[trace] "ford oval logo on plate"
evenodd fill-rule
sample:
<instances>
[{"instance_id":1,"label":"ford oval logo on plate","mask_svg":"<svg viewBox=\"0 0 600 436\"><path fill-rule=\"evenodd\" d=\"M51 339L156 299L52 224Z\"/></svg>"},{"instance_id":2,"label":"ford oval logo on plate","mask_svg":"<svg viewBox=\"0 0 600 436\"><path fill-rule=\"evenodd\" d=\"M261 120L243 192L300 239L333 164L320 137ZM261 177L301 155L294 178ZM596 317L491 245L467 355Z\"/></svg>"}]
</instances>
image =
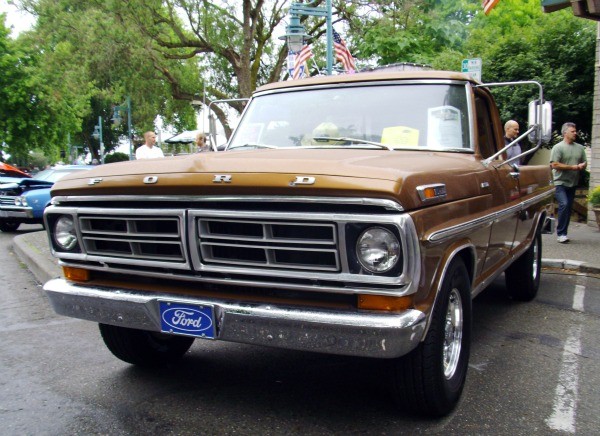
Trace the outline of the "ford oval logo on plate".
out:
<instances>
[{"instance_id":1,"label":"ford oval logo on plate","mask_svg":"<svg viewBox=\"0 0 600 436\"><path fill-rule=\"evenodd\" d=\"M161 323L161 330L166 333L179 334L198 337L214 339L215 334L213 308L210 306L204 306L162 301L159 304Z\"/></svg>"}]
</instances>

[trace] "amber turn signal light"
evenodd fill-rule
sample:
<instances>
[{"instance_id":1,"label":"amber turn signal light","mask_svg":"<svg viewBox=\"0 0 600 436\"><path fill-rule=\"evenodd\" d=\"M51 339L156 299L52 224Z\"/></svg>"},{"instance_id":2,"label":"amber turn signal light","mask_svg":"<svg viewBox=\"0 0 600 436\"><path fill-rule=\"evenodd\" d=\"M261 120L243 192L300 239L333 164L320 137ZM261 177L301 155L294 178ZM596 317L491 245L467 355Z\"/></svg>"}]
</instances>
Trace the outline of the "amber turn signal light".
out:
<instances>
[{"instance_id":1,"label":"amber turn signal light","mask_svg":"<svg viewBox=\"0 0 600 436\"><path fill-rule=\"evenodd\" d=\"M65 278L74 281L90 281L90 270L63 266L63 273Z\"/></svg>"},{"instance_id":2,"label":"amber turn signal light","mask_svg":"<svg viewBox=\"0 0 600 436\"><path fill-rule=\"evenodd\" d=\"M405 310L411 308L413 305L413 301L411 296L394 297L392 296L368 295L358 295L358 308L368 310L397 311Z\"/></svg>"}]
</instances>

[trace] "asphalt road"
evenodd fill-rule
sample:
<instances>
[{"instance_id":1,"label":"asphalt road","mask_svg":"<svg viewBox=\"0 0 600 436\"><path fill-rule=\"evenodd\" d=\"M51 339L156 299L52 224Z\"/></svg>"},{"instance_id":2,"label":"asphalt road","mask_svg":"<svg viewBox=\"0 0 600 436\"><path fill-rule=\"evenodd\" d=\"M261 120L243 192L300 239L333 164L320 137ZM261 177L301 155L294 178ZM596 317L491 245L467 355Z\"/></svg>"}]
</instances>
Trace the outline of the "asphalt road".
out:
<instances>
[{"instance_id":1,"label":"asphalt road","mask_svg":"<svg viewBox=\"0 0 600 436\"><path fill-rule=\"evenodd\" d=\"M544 272L539 296L533 303L517 303L506 300L502 281L497 281L474 301L474 334L470 367L463 398L455 412L443 420L426 420L397 411L386 389L386 361L315 354L198 340L180 364L157 370L141 370L115 359L104 346L95 323L61 317L52 312L39 284L9 248L13 235L0 233L0 435L32 434L39 435L92 434L115 435L170 434L302 435L335 434L492 434L497 435L536 434L597 434L599 423L600 392L600 278Z\"/></svg>"}]
</instances>

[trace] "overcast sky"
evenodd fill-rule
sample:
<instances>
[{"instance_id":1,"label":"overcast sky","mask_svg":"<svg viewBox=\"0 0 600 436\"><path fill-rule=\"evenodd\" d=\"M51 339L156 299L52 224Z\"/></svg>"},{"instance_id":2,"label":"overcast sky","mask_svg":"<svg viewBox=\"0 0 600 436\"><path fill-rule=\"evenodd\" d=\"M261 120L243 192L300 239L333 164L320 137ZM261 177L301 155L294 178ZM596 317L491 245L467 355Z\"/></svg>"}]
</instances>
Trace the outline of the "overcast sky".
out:
<instances>
[{"instance_id":1,"label":"overcast sky","mask_svg":"<svg viewBox=\"0 0 600 436\"><path fill-rule=\"evenodd\" d=\"M16 37L21 32L30 28L35 21L34 17L28 13L19 11L15 6L8 4L7 0L0 0L0 13L5 13L6 15L5 24L7 28L12 29L11 36Z\"/></svg>"}]
</instances>

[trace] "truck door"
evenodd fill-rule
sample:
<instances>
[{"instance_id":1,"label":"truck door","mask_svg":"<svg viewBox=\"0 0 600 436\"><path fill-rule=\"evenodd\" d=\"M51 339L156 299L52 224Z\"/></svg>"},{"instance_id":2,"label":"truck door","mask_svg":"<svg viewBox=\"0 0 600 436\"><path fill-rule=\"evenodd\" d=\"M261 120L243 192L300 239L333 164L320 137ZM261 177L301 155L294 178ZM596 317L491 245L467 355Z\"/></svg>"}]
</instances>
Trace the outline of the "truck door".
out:
<instances>
[{"instance_id":1,"label":"truck door","mask_svg":"<svg viewBox=\"0 0 600 436\"><path fill-rule=\"evenodd\" d=\"M513 168L506 165L499 166L501 159L495 159L488 167L487 179L482 187L482 194L489 195L492 209L495 213L491 228L488 248L483 268L484 273L492 269L500 262L506 259L513 245L519 214L519 183L518 178L513 176ZM501 137L498 123L494 123L494 119L499 120L499 115L495 105L488 95L476 90L476 96L475 100L479 150L484 159L491 156L499 150L501 145L497 142Z\"/></svg>"}]
</instances>

